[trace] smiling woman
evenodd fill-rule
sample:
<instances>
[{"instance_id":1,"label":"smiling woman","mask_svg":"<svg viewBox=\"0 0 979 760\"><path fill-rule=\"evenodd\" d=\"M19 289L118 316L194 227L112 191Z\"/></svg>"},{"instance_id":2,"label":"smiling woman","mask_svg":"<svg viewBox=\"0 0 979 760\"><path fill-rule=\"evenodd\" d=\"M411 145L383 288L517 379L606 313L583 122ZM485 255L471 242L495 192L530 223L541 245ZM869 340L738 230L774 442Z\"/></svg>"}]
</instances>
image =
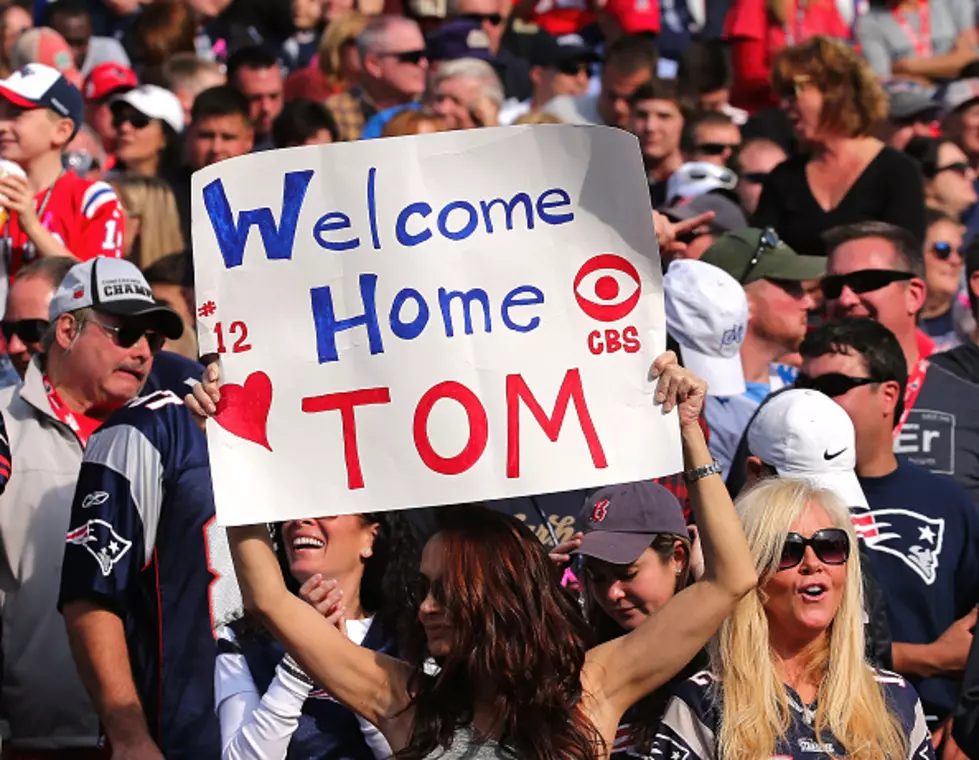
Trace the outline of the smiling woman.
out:
<instances>
[{"instance_id":1,"label":"smiling woman","mask_svg":"<svg viewBox=\"0 0 979 760\"><path fill-rule=\"evenodd\" d=\"M935 757L915 689L897 674L872 670L864 660L861 562L849 560L856 538L847 508L831 492L817 490L804 481L768 479L740 496L737 505L761 581L757 590L746 597L722 624L711 648L711 670L698 673L678 688L666 711L656 742L664 757L677 748L687 749L689 758L744 760L760 757L808 758L813 755L881 760Z\"/></svg>"}]
</instances>

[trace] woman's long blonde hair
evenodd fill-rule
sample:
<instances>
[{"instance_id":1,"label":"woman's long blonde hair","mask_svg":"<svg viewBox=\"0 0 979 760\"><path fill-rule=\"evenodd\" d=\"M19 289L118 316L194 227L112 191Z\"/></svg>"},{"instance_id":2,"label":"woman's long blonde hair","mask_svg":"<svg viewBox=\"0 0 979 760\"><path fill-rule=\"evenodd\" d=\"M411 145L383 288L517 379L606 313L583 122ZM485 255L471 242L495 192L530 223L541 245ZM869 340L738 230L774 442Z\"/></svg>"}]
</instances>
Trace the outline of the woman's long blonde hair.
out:
<instances>
[{"instance_id":1,"label":"woman's long blonde hair","mask_svg":"<svg viewBox=\"0 0 979 760\"><path fill-rule=\"evenodd\" d=\"M738 497L737 506L761 581L756 591L746 596L721 626L710 650L712 671L720 677L723 690L723 708L717 754L727 760L767 760L774 752L777 739L786 735L790 722L790 712L776 654L769 644L769 626L764 607L764 584L776 571L787 533L810 505L817 504L827 512L834 526L846 530L850 538L851 552L841 604L821 646L814 646L808 672L819 685L815 727L817 738L829 733L841 744L850 760L894 760L907 756L907 741L895 716L889 711L882 691L864 657L862 577L855 536L848 510L836 496L802 481L769 478Z\"/></svg>"},{"instance_id":2,"label":"woman's long blonde hair","mask_svg":"<svg viewBox=\"0 0 979 760\"><path fill-rule=\"evenodd\" d=\"M170 254L182 252L186 247L181 228L180 219L174 195L169 185L162 179L131 174L118 174L107 178L119 196L127 216L140 219L139 234L128 255L140 269L145 269L161 258Z\"/></svg>"}]
</instances>

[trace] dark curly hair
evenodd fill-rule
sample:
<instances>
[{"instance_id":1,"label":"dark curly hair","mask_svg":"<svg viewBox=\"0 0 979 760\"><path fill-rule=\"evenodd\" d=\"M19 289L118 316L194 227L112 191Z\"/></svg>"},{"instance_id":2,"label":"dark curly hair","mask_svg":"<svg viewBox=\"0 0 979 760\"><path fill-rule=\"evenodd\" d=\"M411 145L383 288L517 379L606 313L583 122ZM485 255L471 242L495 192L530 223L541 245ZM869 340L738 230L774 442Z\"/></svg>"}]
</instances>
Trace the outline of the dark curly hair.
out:
<instances>
[{"instance_id":1,"label":"dark curly hair","mask_svg":"<svg viewBox=\"0 0 979 760\"><path fill-rule=\"evenodd\" d=\"M360 600L365 611L375 616L375 620L384 626L384 630L401 633L406 632L407 620L414 617L418 601L416 597L418 586L421 542L412 522L405 514L397 512L375 512L355 515L366 525L378 524L378 531L373 544L373 554L364 562L364 571L360 586ZM282 539L282 522L273 525L273 540L287 586L292 593L297 594L301 584L292 576Z\"/></svg>"},{"instance_id":2,"label":"dark curly hair","mask_svg":"<svg viewBox=\"0 0 979 760\"><path fill-rule=\"evenodd\" d=\"M560 585L560 574L537 539L522 521L481 505L442 508L436 521L443 568L435 593L454 630L455 639L436 676L426 675L422 667L429 654L423 629L417 617L407 643L408 661L416 668L409 685L414 713L411 741L395 756L404 760L421 760L440 747L449 747L457 728L471 724L478 689L491 684L493 691L491 710L500 717L501 743L522 758L541 760L591 760L604 746L602 738L581 707L581 672L592 637L574 597Z\"/></svg>"}]
</instances>

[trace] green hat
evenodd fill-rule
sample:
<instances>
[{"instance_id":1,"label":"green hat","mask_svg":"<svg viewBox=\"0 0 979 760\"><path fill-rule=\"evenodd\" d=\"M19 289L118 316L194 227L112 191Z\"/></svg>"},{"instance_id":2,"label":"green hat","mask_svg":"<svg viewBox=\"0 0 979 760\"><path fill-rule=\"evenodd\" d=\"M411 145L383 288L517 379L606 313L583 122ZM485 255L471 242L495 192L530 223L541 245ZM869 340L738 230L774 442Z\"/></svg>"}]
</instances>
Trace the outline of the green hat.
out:
<instances>
[{"instance_id":1,"label":"green hat","mask_svg":"<svg viewBox=\"0 0 979 760\"><path fill-rule=\"evenodd\" d=\"M802 256L785 244L771 229L746 228L719 236L704 253L701 260L722 269L744 284L763 279L798 281L821 279L826 273L826 258L819 256ZM757 261L746 274L752 260L758 254Z\"/></svg>"}]
</instances>

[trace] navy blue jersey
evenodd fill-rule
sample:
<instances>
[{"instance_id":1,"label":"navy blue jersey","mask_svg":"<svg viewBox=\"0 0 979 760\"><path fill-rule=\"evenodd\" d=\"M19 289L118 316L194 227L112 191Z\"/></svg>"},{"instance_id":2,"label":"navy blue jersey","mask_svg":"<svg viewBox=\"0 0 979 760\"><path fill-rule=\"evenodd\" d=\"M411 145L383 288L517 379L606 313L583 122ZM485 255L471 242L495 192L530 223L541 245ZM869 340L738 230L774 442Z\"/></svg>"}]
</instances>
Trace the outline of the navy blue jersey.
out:
<instances>
[{"instance_id":1,"label":"navy blue jersey","mask_svg":"<svg viewBox=\"0 0 979 760\"><path fill-rule=\"evenodd\" d=\"M194 383L199 382L203 376L204 368L200 362L187 358L174 352L160 351L154 356L153 364L145 385L141 392L140 396L147 396L159 390L169 390L182 399L191 391Z\"/></svg>"},{"instance_id":2,"label":"navy blue jersey","mask_svg":"<svg viewBox=\"0 0 979 760\"><path fill-rule=\"evenodd\" d=\"M59 606L84 597L113 611L124 620L133 674L152 734L167 759L207 760L220 757L219 725L214 712L214 667L217 654L216 627L234 615L241 603L224 530L216 525L205 437L179 398L171 391L160 391L133 401L112 416L88 442L75 493L63 567Z\"/></svg>"},{"instance_id":3,"label":"navy blue jersey","mask_svg":"<svg viewBox=\"0 0 979 760\"><path fill-rule=\"evenodd\" d=\"M680 760L716 760L720 757L716 741L719 734L723 693L720 682L708 671L702 671L680 685L669 703L658 731L650 757ZM777 740L771 757L781 760L832 760L847 757L847 749L832 735L817 736L814 725L815 705L804 705L799 695L786 685L786 693L790 710L790 723L786 734ZM886 671L876 670L875 676L891 712L898 720L908 740L908 760L934 760L934 753L922 710L913 687L899 675Z\"/></svg>"},{"instance_id":4,"label":"navy blue jersey","mask_svg":"<svg viewBox=\"0 0 979 760\"><path fill-rule=\"evenodd\" d=\"M882 477L859 479L870 510L850 510L856 532L867 549L866 555L886 601L893 642L924 644L933 642L957 619L969 613L979 602L979 513L969 496L958 484L903 460L894 472ZM930 722L943 720L954 709L959 685L952 679L932 678L921 680L912 678Z\"/></svg>"}]
</instances>

